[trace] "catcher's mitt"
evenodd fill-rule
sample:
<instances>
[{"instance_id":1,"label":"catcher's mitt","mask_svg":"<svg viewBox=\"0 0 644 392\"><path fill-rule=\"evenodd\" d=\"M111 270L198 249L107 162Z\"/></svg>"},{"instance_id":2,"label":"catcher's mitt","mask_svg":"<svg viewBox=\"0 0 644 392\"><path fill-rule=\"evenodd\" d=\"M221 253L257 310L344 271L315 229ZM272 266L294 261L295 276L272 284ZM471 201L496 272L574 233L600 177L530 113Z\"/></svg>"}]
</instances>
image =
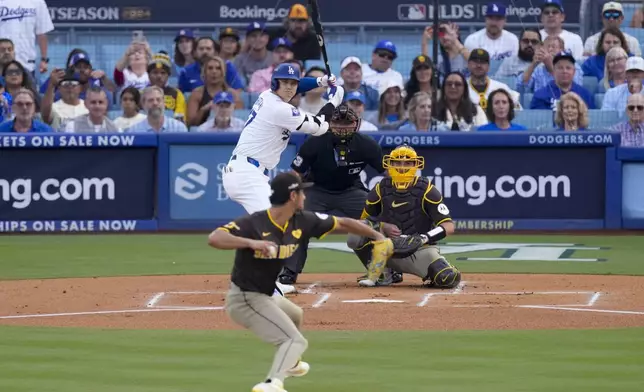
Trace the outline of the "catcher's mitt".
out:
<instances>
[{"instance_id":1,"label":"catcher's mitt","mask_svg":"<svg viewBox=\"0 0 644 392\"><path fill-rule=\"evenodd\" d=\"M405 236L401 236L392 238L393 246L394 246L393 257L398 258L405 258L410 256L416 252L419 248L427 242L427 237L423 235L415 235Z\"/></svg>"}]
</instances>

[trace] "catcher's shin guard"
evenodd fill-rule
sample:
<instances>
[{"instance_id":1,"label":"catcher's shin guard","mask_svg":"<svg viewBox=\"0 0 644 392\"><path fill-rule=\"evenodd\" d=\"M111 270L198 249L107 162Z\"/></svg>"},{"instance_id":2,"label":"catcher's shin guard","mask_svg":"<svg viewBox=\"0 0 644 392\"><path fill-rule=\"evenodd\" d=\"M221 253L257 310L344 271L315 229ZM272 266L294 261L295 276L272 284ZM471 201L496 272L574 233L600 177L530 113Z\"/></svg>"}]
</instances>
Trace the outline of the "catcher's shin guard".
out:
<instances>
[{"instance_id":1,"label":"catcher's shin guard","mask_svg":"<svg viewBox=\"0 0 644 392\"><path fill-rule=\"evenodd\" d=\"M428 268L428 273L424 280L425 284L431 287L446 288L454 288L461 282L461 273L457 268L453 266L443 257L439 257L439 258L431 262Z\"/></svg>"}]
</instances>

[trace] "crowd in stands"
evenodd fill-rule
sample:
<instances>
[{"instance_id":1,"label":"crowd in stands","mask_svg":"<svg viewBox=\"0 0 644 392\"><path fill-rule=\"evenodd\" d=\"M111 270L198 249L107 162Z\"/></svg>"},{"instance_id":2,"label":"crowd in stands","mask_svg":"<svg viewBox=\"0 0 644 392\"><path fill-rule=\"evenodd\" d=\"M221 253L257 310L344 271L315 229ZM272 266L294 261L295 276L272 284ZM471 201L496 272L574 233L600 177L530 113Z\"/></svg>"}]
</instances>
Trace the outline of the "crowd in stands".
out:
<instances>
[{"instance_id":1,"label":"crowd in stands","mask_svg":"<svg viewBox=\"0 0 644 392\"><path fill-rule=\"evenodd\" d=\"M638 39L621 31L625 13L620 2L608 2L603 6L602 17L603 29L583 40L579 35L565 29L565 10L560 0L547 0L540 5L542 29L525 28L518 36L506 30L506 5L500 2L487 4L484 29L463 37L457 24L441 20L437 34L429 26L419 38L419 54L413 60L410 75L403 75L395 69L400 56L395 43L384 39L375 45L370 58L361 58L347 53L338 70L338 83L345 87L345 101L362 119L360 131L521 131L531 128L521 120L530 111L550 111L551 130L568 131L614 130L621 133L624 146L644 146L644 97L641 92L644 79L644 61ZM269 30L262 21L251 22L242 32L230 27L222 29L217 37L197 36L190 28L178 31L171 50L154 52L142 34L135 37L112 69L95 69L87 51L78 48L71 51L63 67L49 69L46 34L54 29L47 12L20 27L0 26L0 80L1 132L240 132L247 120L236 114L252 106L253 97L270 88L273 68L286 61L297 65L304 76L320 77L326 73L325 68L305 65L322 57L307 9L303 4L294 4L289 10L282 27ZM292 104L309 113L316 113L327 102L324 87L293 98ZM598 110L616 113L612 124L593 124L589 115ZM37 48L42 59L38 68L46 78L41 84L34 73ZM438 56L432 61L432 38L438 36ZM638 11L634 17L635 26L642 27L643 13Z\"/></svg>"}]
</instances>

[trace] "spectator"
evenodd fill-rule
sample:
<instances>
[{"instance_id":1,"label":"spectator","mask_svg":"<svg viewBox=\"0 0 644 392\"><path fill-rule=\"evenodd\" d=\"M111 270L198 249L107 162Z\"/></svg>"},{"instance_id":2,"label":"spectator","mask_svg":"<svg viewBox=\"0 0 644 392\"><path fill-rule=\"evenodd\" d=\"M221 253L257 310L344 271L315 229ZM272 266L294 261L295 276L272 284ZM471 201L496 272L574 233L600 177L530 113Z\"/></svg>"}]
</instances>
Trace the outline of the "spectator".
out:
<instances>
[{"instance_id":1,"label":"spectator","mask_svg":"<svg viewBox=\"0 0 644 392\"><path fill-rule=\"evenodd\" d=\"M13 100L11 94L5 91L5 82L4 78L0 76L0 124L11 117L11 108Z\"/></svg>"},{"instance_id":2,"label":"spectator","mask_svg":"<svg viewBox=\"0 0 644 392\"><path fill-rule=\"evenodd\" d=\"M276 30L271 36L271 42L274 43L276 38L286 38L292 43L294 55L294 58L302 61L311 60L319 60L321 54L320 49L315 32L311 29L308 12L304 5L297 3L291 6L287 17L284 22L284 26ZM270 49L274 50L274 47Z\"/></svg>"},{"instance_id":3,"label":"spectator","mask_svg":"<svg viewBox=\"0 0 644 392\"><path fill-rule=\"evenodd\" d=\"M69 69L78 74L81 87L80 97L84 100L86 91L91 86L95 86L104 87L107 91L108 99L111 103L111 92L117 90L116 84L108 78L104 71L100 70L94 70L91 63L89 56L84 50L78 48L71 51L68 57L66 64L67 69ZM48 77L41 86L40 90L41 94L46 94L50 79ZM55 100L61 99L58 91L55 91Z\"/></svg>"},{"instance_id":4,"label":"spectator","mask_svg":"<svg viewBox=\"0 0 644 392\"><path fill-rule=\"evenodd\" d=\"M279 64L289 61L293 59L293 54L292 45L288 39L284 38L277 38L273 44L273 50L272 54L273 60L273 64L266 68L257 71L252 74L248 87L248 91L251 92L260 93L270 89L272 74L275 67Z\"/></svg>"},{"instance_id":5,"label":"spectator","mask_svg":"<svg viewBox=\"0 0 644 392\"><path fill-rule=\"evenodd\" d=\"M440 97L438 101L434 106L434 113L433 117L438 121L437 130L450 131L470 131L472 127L482 125L487 123L485 114L479 105L474 104L470 99L470 95L465 76L457 71L446 75L441 91Z\"/></svg>"},{"instance_id":6,"label":"spectator","mask_svg":"<svg viewBox=\"0 0 644 392\"><path fill-rule=\"evenodd\" d=\"M417 92L422 91L432 95L433 90L432 85L432 80L434 72L434 68L433 64L428 57L421 55L415 58L412 63L412 68L409 79L406 84L405 87L406 94L404 100L405 107L408 107L410 101Z\"/></svg>"},{"instance_id":7,"label":"spectator","mask_svg":"<svg viewBox=\"0 0 644 392\"><path fill-rule=\"evenodd\" d=\"M234 110L234 102L232 94L225 92L220 92L214 96L212 108L213 119L205 122L198 127L198 132L213 132L226 131L241 132L246 122L233 116Z\"/></svg>"},{"instance_id":8,"label":"spectator","mask_svg":"<svg viewBox=\"0 0 644 392\"><path fill-rule=\"evenodd\" d=\"M234 65L240 75L245 78L246 84L249 85L253 73L261 69L267 68L271 66L273 61L273 54L267 49L268 37L264 23L260 22L251 22L246 29L245 50L238 54L235 58Z\"/></svg>"},{"instance_id":9,"label":"spectator","mask_svg":"<svg viewBox=\"0 0 644 392\"><path fill-rule=\"evenodd\" d=\"M190 96L188 101L187 124L190 126L197 126L202 124L207 120L213 104L213 99L216 94L223 91L227 91L233 95L237 103L237 107L243 108L243 104L239 92L234 90L230 90L225 81L225 76L226 68L224 60L218 57L213 57L205 62L202 75L205 84L196 88Z\"/></svg>"},{"instance_id":10,"label":"spectator","mask_svg":"<svg viewBox=\"0 0 644 392\"><path fill-rule=\"evenodd\" d=\"M604 78L600 81L599 92L604 92L613 87L626 83L626 62L628 58L627 52L621 47L612 47L606 55L604 74Z\"/></svg>"},{"instance_id":11,"label":"spectator","mask_svg":"<svg viewBox=\"0 0 644 392\"><path fill-rule=\"evenodd\" d=\"M620 132L621 138L621 146L626 147L644 147L644 95L637 93L628 97L626 112L628 117L627 121L615 125L612 129L614 131Z\"/></svg>"},{"instance_id":12,"label":"spectator","mask_svg":"<svg viewBox=\"0 0 644 392\"><path fill-rule=\"evenodd\" d=\"M585 102L589 109L594 109L594 99L590 92L580 85L574 82L575 68L575 58L568 52L562 52L553 57L554 69L554 80L544 87L535 92L530 105L530 109L550 109L554 110L557 106L557 102L562 95L570 91L577 93Z\"/></svg>"},{"instance_id":13,"label":"spectator","mask_svg":"<svg viewBox=\"0 0 644 392\"><path fill-rule=\"evenodd\" d=\"M176 75L180 75L186 67L192 64L196 61L193 55L195 51L196 43L194 34L191 29L181 29L178 33L174 40L175 44L174 51L174 70Z\"/></svg>"},{"instance_id":14,"label":"spectator","mask_svg":"<svg viewBox=\"0 0 644 392\"><path fill-rule=\"evenodd\" d=\"M202 37L196 40L196 47L194 56L197 61L190 65L185 67L184 71L179 75L179 89L184 93L191 92L198 87L203 85L202 71L202 67L206 61L213 57L217 56L217 52L218 46L214 39L207 37ZM243 87L243 81L239 76L232 62L225 60L225 75L227 84L231 89L236 90L240 95Z\"/></svg>"},{"instance_id":15,"label":"spectator","mask_svg":"<svg viewBox=\"0 0 644 392\"><path fill-rule=\"evenodd\" d=\"M14 132L19 133L53 132L53 129L49 126L35 119L36 113L36 105L35 94L31 89L21 88L13 97L12 111L15 116L13 120L6 121L0 125L0 133Z\"/></svg>"},{"instance_id":16,"label":"spectator","mask_svg":"<svg viewBox=\"0 0 644 392\"><path fill-rule=\"evenodd\" d=\"M572 131L585 130L589 127L588 107L578 94L571 92L562 95L557 105L557 108L555 116L555 124L558 128L559 131Z\"/></svg>"},{"instance_id":17,"label":"spectator","mask_svg":"<svg viewBox=\"0 0 644 392\"><path fill-rule=\"evenodd\" d=\"M490 93L489 98L491 105L488 105L486 109L486 115L489 122L488 124L478 127L477 131L522 131L528 129L520 124L511 123L515 116L514 104L512 96L505 89L497 89Z\"/></svg>"},{"instance_id":18,"label":"spectator","mask_svg":"<svg viewBox=\"0 0 644 392\"><path fill-rule=\"evenodd\" d=\"M379 106L378 111L371 116L368 120L373 123L381 129L396 129L406 120L405 115L406 112L402 98L403 87L402 85L390 80L383 87L380 92Z\"/></svg>"},{"instance_id":19,"label":"spectator","mask_svg":"<svg viewBox=\"0 0 644 392\"><path fill-rule=\"evenodd\" d=\"M610 27L602 30L596 49L596 54L591 56L583 63L582 68L584 76L590 76L595 77L599 80L603 79L605 66L606 54L612 47L620 47L629 54L629 48L625 38L621 31L616 28Z\"/></svg>"},{"instance_id":20,"label":"spectator","mask_svg":"<svg viewBox=\"0 0 644 392\"><path fill-rule=\"evenodd\" d=\"M565 20L565 15L563 6L560 0L546 0L541 7L541 21L545 28L540 31L542 38L545 41L548 36L553 35L561 37L564 42L564 50L569 51L575 59L581 59L583 56L583 43L580 36L563 29L563 24Z\"/></svg>"},{"instance_id":21,"label":"spectator","mask_svg":"<svg viewBox=\"0 0 644 392\"><path fill-rule=\"evenodd\" d=\"M513 98L513 106L516 108L521 108L520 101L520 95L505 84L492 79L488 77L490 57L486 50L482 49L477 49L471 52L468 63L468 67L470 72L470 76L467 80L469 85L469 94L471 102L480 106L482 110L486 110L488 102L488 96L490 92L499 89L505 89Z\"/></svg>"},{"instance_id":22,"label":"spectator","mask_svg":"<svg viewBox=\"0 0 644 392\"><path fill-rule=\"evenodd\" d=\"M147 69L151 85L160 87L164 92L165 110L171 112L173 117L181 121L185 121L186 113L186 103L184 95L179 89L169 86L168 82L171 71L171 63L170 58L166 52L160 52L154 56L149 64Z\"/></svg>"},{"instance_id":23,"label":"spectator","mask_svg":"<svg viewBox=\"0 0 644 392\"><path fill-rule=\"evenodd\" d=\"M149 86L144 89L142 95L142 106L147 115L146 119L135 124L126 130L126 132L144 132L148 133L187 132L187 129L184 123L164 115L164 93L162 89L156 86Z\"/></svg>"},{"instance_id":24,"label":"spectator","mask_svg":"<svg viewBox=\"0 0 644 392\"><path fill-rule=\"evenodd\" d=\"M497 78L502 77L515 77L524 72L533 62L536 49L540 47L542 42L539 30L535 28L527 28L522 31L519 41L519 47L517 55L512 56L504 59L495 75Z\"/></svg>"},{"instance_id":25,"label":"spectator","mask_svg":"<svg viewBox=\"0 0 644 392\"><path fill-rule=\"evenodd\" d=\"M29 73L33 76L37 59L36 48L36 41L38 44L40 53L39 72L43 73L47 72L49 60L48 55L48 40L46 34L54 30L54 28L48 8L44 0L9 0L2 2L2 19L0 25L0 37L9 39L15 44L15 57Z\"/></svg>"},{"instance_id":26,"label":"spectator","mask_svg":"<svg viewBox=\"0 0 644 392\"><path fill-rule=\"evenodd\" d=\"M350 56L344 59L341 64L341 77L338 81L338 84L343 86L346 94L352 91L359 91L364 96L365 100L366 110L377 110L379 105L379 96L378 91L364 83L362 76L362 63L358 57Z\"/></svg>"},{"instance_id":27,"label":"spectator","mask_svg":"<svg viewBox=\"0 0 644 392\"><path fill-rule=\"evenodd\" d=\"M5 38L0 38L0 74L7 65L11 62L15 60L15 50L13 42L9 39Z\"/></svg>"},{"instance_id":28,"label":"spectator","mask_svg":"<svg viewBox=\"0 0 644 392\"><path fill-rule=\"evenodd\" d=\"M430 93L421 91L415 93L409 103L408 115L409 117L408 121L399 128L400 131L436 131L436 124L432 117L432 97Z\"/></svg>"},{"instance_id":29,"label":"spectator","mask_svg":"<svg viewBox=\"0 0 644 392\"><path fill-rule=\"evenodd\" d=\"M560 36L549 36L544 42L544 44L537 49L532 64L527 68L525 72L517 77L516 87L519 92L534 92L548 85L554 78L553 73L554 69L553 62L553 57L564 50L564 43ZM581 85L583 84L583 72L579 64L575 62L575 71L574 82Z\"/></svg>"},{"instance_id":30,"label":"spectator","mask_svg":"<svg viewBox=\"0 0 644 392\"><path fill-rule=\"evenodd\" d=\"M240 40L240 36L237 30L230 27L227 27L220 32L219 37L220 50L218 55L223 59L232 61L239 53L241 49Z\"/></svg>"},{"instance_id":31,"label":"spectator","mask_svg":"<svg viewBox=\"0 0 644 392\"><path fill-rule=\"evenodd\" d=\"M92 86L87 92L85 101L85 105L89 112L87 114L76 117L67 122L64 131L70 133L111 133L123 131L111 121L107 116L107 111L108 107L107 96L104 90L96 86Z\"/></svg>"},{"instance_id":32,"label":"spectator","mask_svg":"<svg viewBox=\"0 0 644 392\"><path fill-rule=\"evenodd\" d=\"M51 74L48 88L43 98L42 105L42 120L50 125L56 130L64 129L66 125L67 121L82 115L88 114L89 112L80 96L81 87L78 75L71 70L54 69ZM61 98L54 102L54 89L58 88Z\"/></svg>"},{"instance_id":33,"label":"spectator","mask_svg":"<svg viewBox=\"0 0 644 392\"><path fill-rule=\"evenodd\" d=\"M641 84L644 79L644 58L637 56L629 57L626 62L626 79L628 83L621 84L608 90L605 94L601 109L604 110L614 110L618 112L620 116L624 115L628 98L632 94L641 92ZM640 85L638 87L634 85Z\"/></svg>"},{"instance_id":34,"label":"spectator","mask_svg":"<svg viewBox=\"0 0 644 392\"><path fill-rule=\"evenodd\" d=\"M360 125L358 131L377 131L378 129L374 124L368 121L363 118L365 110L366 98L364 94L359 90L354 90L349 92L345 96L345 101L348 107L352 109L361 120Z\"/></svg>"},{"instance_id":35,"label":"spectator","mask_svg":"<svg viewBox=\"0 0 644 392\"><path fill-rule=\"evenodd\" d=\"M324 96L326 91L327 87L318 87L303 94L303 98L298 107L303 111L316 116L320 110L328 101L322 97ZM305 77L315 77L313 78L323 77L326 73L325 69L317 66L313 66L306 72Z\"/></svg>"},{"instance_id":36,"label":"spectator","mask_svg":"<svg viewBox=\"0 0 644 392\"><path fill-rule=\"evenodd\" d=\"M40 100L33 87L30 76L26 69L16 59L6 64L2 72L2 76L5 80L5 90L15 99L17 93L24 88L34 91L34 98L36 101L36 112L40 112Z\"/></svg>"},{"instance_id":37,"label":"spectator","mask_svg":"<svg viewBox=\"0 0 644 392\"><path fill-rule=\"evenodd\" d=\"M485 28L478 31L468 36L465 41L465 46L470 52L475 49L484 48L490 53L491 59L495 60L502 60L511 56L518 51L519 47L518 38L512 33L504 30L506 22L506 6L500 3L494 2L487 5L485 16Z\"/></svg>"},{"instance_id":38,"label":"spectator","mask_svg":"<svg viewBox=\"0 0 644 392\"><path fill-rule=\"evenodd\" d=\"M611 28L620 29L622 23L624 19L622 4L612 1L605 4L602 9L602 23L604 29ZM584 55L588 56L596 54L597 43L599 42L602 31L601 31L589 37L588 37L584 45ZM641 56L640 44L637 38L622 32L625 37L626 41L631 53L638 56Z\"/></svg>"},{"instance_id":39,"label":"spectator","mask_svg":"<svg viewBox=\"0 0 644 392\"><path fill-rule=\"evenodd\" d=\"M114 72L114 79L117 86L123 88L133 86L141 90L150 84L147 68L149 61L151 60L152 54L149 43L136 41L131 43L122 58L117 61Z\"/></svg>"},{"instance_id":40,"label":"spectator","mask_svg":"<svg viewBox=\"0 0 644 392\"><path fill-rule=\"evenodd\" d=\"M384 40L377 43L373 52L371 64L362 64L362 77L365 84L379 91L384 91L381 87L388 85L392 82L402 86L404 83L402 75L397 71L392 68L393 61L397 58L397 53L395 45L390 41Z\"/></svg>"},{"instance_id":41,"label":"spectator","mask_svg":"<svg viewBox=\"0 0 644 392\"><path fill-rule=\"evenodd\" d=\"M120 98L121 102L121 107L123 111L122 115L114 120L114 123L119 129L124 130L133 126L133 125L146 119L146 116L140 112L141 108L140 107L141 98L139 90L133 87L128 87L122 90Z\"/></svg>"},{"instance_id":42,"label":"spectator","mask_svg":"<svg viewBox=\"0 0 644 392\"><path fill-rule=\"evenodd\" d=\"M459 36L459 27L454 23L444 23L439 24L439 46L438 59L435 61L437 65L437 69L441 78L440 82L443 83L442 75L446 75L453 72L459 72L464 75L468 75L467 62L471 52L463 45ZM427 27L424 32L421 44L421 53L426 56L429 56L428 48L428 44L433 38L433 27Z\"/></svg>"}]
</instances>

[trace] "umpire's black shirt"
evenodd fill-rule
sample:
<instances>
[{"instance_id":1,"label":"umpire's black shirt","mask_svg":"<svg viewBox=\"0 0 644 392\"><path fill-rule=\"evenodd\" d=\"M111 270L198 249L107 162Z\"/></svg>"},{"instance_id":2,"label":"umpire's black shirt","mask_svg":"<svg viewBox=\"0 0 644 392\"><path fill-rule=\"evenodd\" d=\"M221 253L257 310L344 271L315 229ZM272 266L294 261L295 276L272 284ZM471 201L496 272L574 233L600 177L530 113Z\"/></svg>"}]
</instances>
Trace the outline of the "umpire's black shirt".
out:
<instances>
[{"instance_id":1,"label":"umpire's black shirt","mask_svg":"<svg viewBox=\"0 0 644 392\"><path fill-rule=\"evenodd\" d=\"M291 258L302 242L308 242L311 237L322 238L335 229L337 222L335 217L324 214L305 211L296 213L282 228L271 218L269 210L264 210L240 218L217 229L226 231L236 236L257 240L271 241L278 245L278 254L276 259L266 258L261 252L248 248L236 250L234 265L231 278L232 282L244 291L257 292L272 296L275 289L275 282L287 259Z\"/></svg>"},{"instance_id":2,"label":"umpire's black shirt","mask_svg":"<svg viewBox=\"0 0 644 392\"><path fill-rule=\"evenodd\" d=\"M323 135L318 137L308 137L300 148L291 166L293 170L303 175L305 181L314 182L317 187L333 192L340 192L355 186L363 188L360 178L360 172L368 165L375 169L379 174L384 171L382 164L382 150L380 146L372 137L358 133L354 134L348 145L347 166L339 166L336 160L336 152L333 141L333 135L330 131Z\"/></svg>"}]
</instances>

